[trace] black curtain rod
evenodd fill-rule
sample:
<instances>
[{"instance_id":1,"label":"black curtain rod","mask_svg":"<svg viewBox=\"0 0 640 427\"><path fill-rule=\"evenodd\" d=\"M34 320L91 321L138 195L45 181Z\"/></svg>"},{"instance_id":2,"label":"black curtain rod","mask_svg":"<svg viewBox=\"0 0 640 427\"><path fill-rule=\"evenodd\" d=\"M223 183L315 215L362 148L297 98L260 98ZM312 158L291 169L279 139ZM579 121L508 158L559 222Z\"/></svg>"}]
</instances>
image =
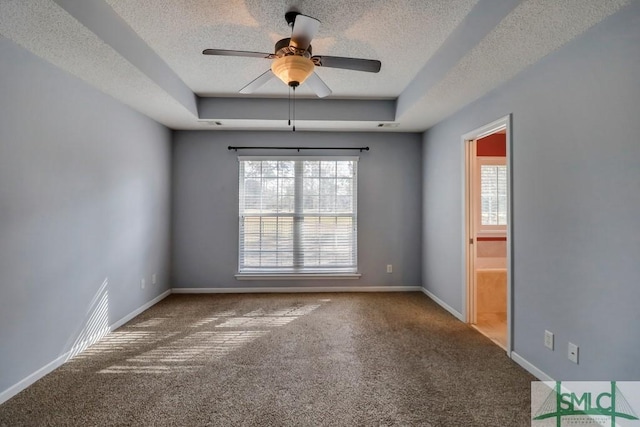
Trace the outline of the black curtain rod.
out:
<instances>
[{"instance_id":1,"label":"black curtain rod","mask_svg":"<svg viewBox=\"0 0 640 427\"><path fill-rule=\"evenodd\" d=\"M235 151L249 149L258 149L281 150L298 150L296 151L305 150L358 150L361 152L370 150L370 147L276 147L274 146L270 147L242 146L244 147L234 146L228 146L228 150L233 150Z\"/></svg>"}]
</instances>

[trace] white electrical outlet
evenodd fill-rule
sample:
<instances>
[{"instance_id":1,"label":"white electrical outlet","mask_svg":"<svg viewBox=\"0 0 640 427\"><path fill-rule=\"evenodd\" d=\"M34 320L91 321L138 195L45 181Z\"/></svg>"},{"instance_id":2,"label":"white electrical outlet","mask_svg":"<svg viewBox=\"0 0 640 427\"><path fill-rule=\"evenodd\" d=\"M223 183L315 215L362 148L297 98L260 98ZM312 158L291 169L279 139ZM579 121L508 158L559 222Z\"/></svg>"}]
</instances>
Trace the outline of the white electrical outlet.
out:
<instances>
[{"instance_id":1,"label":"white electrical outlet","mask_svg":"<svg viewBox=\"0 0 640 427\"><path fill-rule=\"evenodd\" d=\"M145 287L145 279L143 278L140 283L141 289L144 289Z\"/></svg>"},{"instance_id":2,"label":"white electrical outlet","mask_svg":"<svg viewBox=\"0 0 640 427\"><path fill-rule=\"evenodd\" d=\"M386 268L386 272L388 273L392 273L393 272L393 268L391 264L388 264Z\"/></svg>"},{"instance_id":3,"label":"white electrical outlet","mask_svg":"<svg viewBox=\"0 0 640 427\"><path fill-rule=\"evenodd\" d=\"M551 331L545 330L544 339L544 344L548 349L553 350L554 348L554 335Z\"/></svg>"},{"instance_id":4,"label":"white electrical outlet","mask_svg":"<svg viewBox=\"0 0 640 427\"><path fill-rule=\"evenodd\" d=\"M568 344L568 359L573 362L577 364L578 364L579 356L579 347L575 344L574 344L570 342Z\"/></svg>"},{"instance_id":5,"label":"white electrical outlet","mask_svg":"<svg viewBox=\"0 0 640 427\"><path fill-rule=\"evenodd\" d=\"M157 283L157 277L155 273L152 276L152 285L156 285Z\"/></svg>"}]
</instances>

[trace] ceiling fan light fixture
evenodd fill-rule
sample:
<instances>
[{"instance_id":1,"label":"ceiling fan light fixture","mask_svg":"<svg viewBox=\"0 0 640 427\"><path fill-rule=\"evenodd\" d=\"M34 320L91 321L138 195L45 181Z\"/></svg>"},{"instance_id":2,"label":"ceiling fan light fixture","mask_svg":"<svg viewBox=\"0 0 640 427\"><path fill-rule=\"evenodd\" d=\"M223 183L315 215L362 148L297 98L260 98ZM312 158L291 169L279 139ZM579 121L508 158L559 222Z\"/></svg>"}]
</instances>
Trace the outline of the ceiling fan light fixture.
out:
<instances>
[{"instance_id":1,"label":"ceiling fan light fixture","mask_svg":"<svg viewBox=\"0 0 640 427\"><path fill-rule=\"evenodd\" d=\"M303 83L314 71L314 64L312 60L303 56L293 55L287 55L273 60L271 68L272 72L281 80L286 84L290 86L297 86Z\"/></svg>"}]
</instances>

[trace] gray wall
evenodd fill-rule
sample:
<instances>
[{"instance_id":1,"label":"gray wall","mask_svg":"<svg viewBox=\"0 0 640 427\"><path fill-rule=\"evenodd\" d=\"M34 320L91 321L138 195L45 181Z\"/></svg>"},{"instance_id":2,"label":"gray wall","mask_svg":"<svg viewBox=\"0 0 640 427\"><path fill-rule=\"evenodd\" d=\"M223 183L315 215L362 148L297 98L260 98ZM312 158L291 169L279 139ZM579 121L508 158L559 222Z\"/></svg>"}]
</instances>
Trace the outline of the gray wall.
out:
<instances>
[{"instance_id":1,"label":"gray wall","mask_svg":"<svg viewBox=\"0 0 640 427\"><path fill-rule=\"evenodd\" d=\"M172 283L174 287L214 288L219 287L306 286L417 286L421 285L420 276L421 178L420 173L421 143L419 134L401 134L273 132L193 132L174 133L173 170L173 214ZM363 274L359 280L332 281L238 281L233 277L237 270L238 240L238 155L283 155L282 150L276 153L263 150L235 152L227 150L228 145L251 146L371 146L371 152L355 152L302 151L301 155L359 155L358 210L358 235L359 271ZM386 274L386 264L394 264L393 274ZM295 151L286 151L284 155L296 155Z\"/></svg>"},{"instance_id":2,"label":"gray wall","mask_svg":"<svg viewBox=\"0 0 640 427\"><path fill-rule=\"evenodd\" d=\"M640 380L640 285L640 3L635 3L598 25L502 87L429 130L424 137L423 154L423 285L454 308L463 312L462 273L460 266L463 260L461 218L463 210L461 135L513 112L513 162L514 348L515 352L555 379ZM580 365L571 364L566 357L568 340L580 345ZM543 335L545 328L555 333L556 350L552 352L543 347Z\"/></svg>"},{"instance_id":3,"label":"gray wall","mask_svg":"<svg viewBox=\"0 0 640 427\"><path fill-rule=\"evenodd\" d=\"M7 39L0 37L0 216L0 393L71 349L79 338L87 338L88 325L102 327L117 321L168 289L169 208L170 196L170 131L28 52ZM158 285L150 286L150 275L158 274ZM147 286L143 291L139 283L146 276Z\"/></svg>"}]
</instances>

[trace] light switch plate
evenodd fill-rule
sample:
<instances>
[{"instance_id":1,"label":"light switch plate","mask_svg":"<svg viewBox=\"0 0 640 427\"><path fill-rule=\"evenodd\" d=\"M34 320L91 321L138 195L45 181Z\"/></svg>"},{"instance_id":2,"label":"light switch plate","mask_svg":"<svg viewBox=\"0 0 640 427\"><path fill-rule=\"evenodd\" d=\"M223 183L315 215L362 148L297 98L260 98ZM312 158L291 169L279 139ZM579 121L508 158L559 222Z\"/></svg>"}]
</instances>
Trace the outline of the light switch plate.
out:
<instances>
[{"instance_id":1,"label":"light switch plate","mask_svg":"<svg viewBox=\"0 0 640 427\"><path fill-rule=\"evenodd\" d=\"M551 331L545 330L544 340L544 344L548 349L553 350L554 348L554 335Z\"/></svg>"}]
</instances>

